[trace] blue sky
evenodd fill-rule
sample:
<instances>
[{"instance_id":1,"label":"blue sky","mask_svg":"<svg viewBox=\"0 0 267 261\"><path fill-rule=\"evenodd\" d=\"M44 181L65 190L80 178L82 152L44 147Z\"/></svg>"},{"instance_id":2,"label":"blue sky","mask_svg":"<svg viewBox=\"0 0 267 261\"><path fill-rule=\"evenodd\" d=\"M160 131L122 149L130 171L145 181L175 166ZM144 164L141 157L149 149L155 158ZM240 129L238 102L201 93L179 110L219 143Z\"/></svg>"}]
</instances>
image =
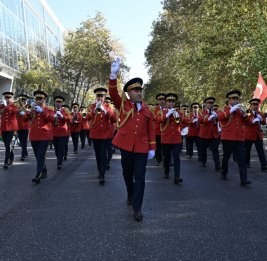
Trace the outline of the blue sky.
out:
<instances>
[{"instance_id":1,"label":"blue sky","mask_svg":"<svg viewBox=\"0 0 267 261\"><path fill-rule=\"evenodd\" d=\"M46 0L48 4L51 8L62 24L67 29L74 29L79 27L80 23L90 17L94 17L96 12L99 11L104 15L107 21L107 27L111 30L113 37L120 39L126 50L126 63L131 69L129 78L138 77L142 77L145 83L148 79L147 70L144 65L145 61L144 52L149 42L149 34L152 29L152 22L157 19L158 16L162 9L161 0L78 0L74 1L58 0Z\"/></svg>"}]
</instances>

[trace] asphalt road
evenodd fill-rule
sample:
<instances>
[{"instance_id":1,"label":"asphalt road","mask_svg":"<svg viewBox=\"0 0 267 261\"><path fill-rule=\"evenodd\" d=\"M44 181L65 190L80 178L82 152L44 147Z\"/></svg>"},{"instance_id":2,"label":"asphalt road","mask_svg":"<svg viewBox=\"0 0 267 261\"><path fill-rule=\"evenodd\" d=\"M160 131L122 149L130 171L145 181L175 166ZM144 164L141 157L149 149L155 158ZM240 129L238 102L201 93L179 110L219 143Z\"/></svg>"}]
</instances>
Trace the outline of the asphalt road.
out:
<instances>
[{"instance_id":1,"label":"asphalt road","mask_svg":"<svg viewBox=\"0 0 267 261\"><path fill-rule=\"evenodd\" d=\"M207 168L201 168L195 158L189 160L183 152L181 156L181 174L185 182L181 185L173 184L172 174L169 180L163 179L163 169L153 160L148 163L145 195L143 208L144 220L138 223L133 219L132 210L126 203L126 192L121 172L119 151L114 156L111 163L111 168L106 174L106 185L101 187L98 183L96 165L92 147L88 146L77 155L70 154L61 171L56 170L56 162L53 150L49 149L47 155L48 177L38 185L32 185L31 180L35 173L35 161L31 150L28 161L20 162L18 156L14 165L7 170L0 169L0 260L39 260L110 260L228 260L267 260L267 172L260 172L260 164L253 150L251 169L247 172L252 184L249 188L241 187L236 163L230 162L229 181L221 181L219 173L214 171L214 165L209 155ZM0 143L0 155L3 160L3 149ZM18 147L15 155L19 155ZM70 143L70 153L72 148Z\"/></svg>"}]
</instances>

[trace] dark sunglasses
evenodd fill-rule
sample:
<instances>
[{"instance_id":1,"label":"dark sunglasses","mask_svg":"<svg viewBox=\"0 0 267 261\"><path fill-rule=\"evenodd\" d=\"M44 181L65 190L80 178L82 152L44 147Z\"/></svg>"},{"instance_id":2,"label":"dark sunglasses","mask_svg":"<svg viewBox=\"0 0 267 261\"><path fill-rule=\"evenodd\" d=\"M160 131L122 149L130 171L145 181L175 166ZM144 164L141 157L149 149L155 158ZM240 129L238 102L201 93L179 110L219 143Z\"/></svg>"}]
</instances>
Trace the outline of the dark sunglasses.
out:
<instances>
[{"instance_id":1,"label":"dark sunglasses","mask_svg":"<svg viewBox=\"0 0 267 261\"><path fill-rule=\"evenodd\" d=\"M5 96L4 95L5 99L9 99L13 97L11 96Z\"/></svg>"},{"instance_id":2,"label":"dark sunglasses","mask_svg":"<svg viewBox=\"0 0 267 261\"><path fill-rule=\"evenodd\" d=\"M35 101L36 99L38 101L39 99L39 101L43 99L43 97L35 97Z\"/></svg>"}]
</instances>

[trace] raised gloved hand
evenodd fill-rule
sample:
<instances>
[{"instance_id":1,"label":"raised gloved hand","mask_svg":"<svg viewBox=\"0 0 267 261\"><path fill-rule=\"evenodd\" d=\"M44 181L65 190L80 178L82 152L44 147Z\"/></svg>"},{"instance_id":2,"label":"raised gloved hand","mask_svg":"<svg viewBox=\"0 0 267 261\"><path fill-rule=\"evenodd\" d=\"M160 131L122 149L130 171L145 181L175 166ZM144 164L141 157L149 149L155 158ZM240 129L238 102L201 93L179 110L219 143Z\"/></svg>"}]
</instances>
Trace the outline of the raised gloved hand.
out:
<instances>
[{"instance_id":1,"label":"raised gloved hand","mask_svg":"<svg viewBox=\"0 0 267 261\"><path fill-rule=\"evenodd\" d=\"M24 117L25 113L24 111L20 111L19 113L22 117L23 115Z\"/></svg>"},{"instance_id":2,"label":"raised gloved hand","mask_svg":"<svg viewBox=\"0 0 267 261\"><path fill-rule=\"evenodd\" d=\"M232 108L231 106L230 113L236 112L235 111L240 108L240 104L238 104L234 105Z\"/></svg>"},{"instance_id":3,"label":"raised gloved hand","mask_svg":"<svg viewBox=\"0 0 267 261\"><path fill-rule=\"evenodd\" d=\"M152 159L153 157L154 159L155 154L155 150L149 150L148 155L148 160Z\"/></svg>"},{"instance_id":4,"label":"raised gloved hand","mask_svg":"<svg viewBox=\"0 0 267 261\"><path fill-rule=\"evenodd\" d=\"M121 61L119 57L116 57L114 61L112 62L111 67L111 71L110 78L111 80L115 80L117 77L120 67L120 63Z\"/></svg>"},{"instance_id":5,"label":"raised gloved hand","mask_svg":"<svg viewBox=\"0 0 267 261\"><path fill-rule=\"evenodd\" d=\"M252 122L254 123L252 124L256 123L259 123L260 121L260 119L258 118L254 118Z\"/></svg>"},{"instance_id":6,"label":"raised gloved hand","mask_svg":"<svg viewBox=\"0 0 267 261\"><path fill-rule=\"evenodd\" d=\"M212 121L215 117L216 116L212 114L212 115L209 116L208 121Z\"/></svg>"},{"instance_id":7,"label":"raised gloved hand","mask_svg":"<svg viewBox=\"0 0 267 261\"><path fill-rule=\"evenodd\" d=\"M215 115L213 116L217 117L217 113L214 111L213 110L212 115Z\"/></svg>"},{"instance_id":8,"label":"raised gloved hand","mask_svg":"<svg viewBox=\"0 0 267 261\"><path fill-rule=\"evenodd\" d=\"M259 114L257 114L257 119L258 117L261 122L262 120L262 116Z\"/></svg>"},{"instance_id":9,"label":"raised gloved hand","mask_svg":"<svg viewBox=\"0 0 267 261\"><path fill-rule=\"evenodd\" d=\"M196 123L198 122L198 118L196 118L191 122Z\"/></svg>"},{"instance_id":10,"label":"raised gloved hand","mask_svg":"<svg viewBox=\"0 0 267 261\"><path fill-rule=\"evenodd\" d=\"M3 104L6 108L7 105L7 102L4 98L3 103Z\"/></svg>"},{"instance_id":11,"label":"raised gloved hand","mask_svg":"<svg viewBox=\"0 0 267 261\"><path fill-rule=\"evenodd\" d=\"M58 116L62 118L63 118L63 114L59 111L57 111L56 114Z\"/></svg>"},{"instance_id":12,"label":"raised gloved hand","mask_svg":"<svg viewBox=\"0 0 267 261\"><path fill-rule=\"evenodd\" d=\"M176 109L172 108L167 110L169 111L166 113L166 116L167 118L171 116L169 115L171 115L176 111L174 110Z\"/></svg>"},{"instance_id":13,"label":"raised gloved hand","mask_svg":"<svg viewBox=\"0 0 267 261\"><path fill-rule=\"evenodd\" d=\"M176 110L175 114L175 118L180 118L180 116L178 112Z\"/></svg>"},{"instance_id":14,"label":"raised gloved hand","mask_svg":"<svg viewBox=\"0 0 267 261\"><path fill-rule=\"evenodd\" d=\"M35 105L35 110L39 113L43 112L43 110L38 104L36 107Z\"/></svg>"}]
</instances>

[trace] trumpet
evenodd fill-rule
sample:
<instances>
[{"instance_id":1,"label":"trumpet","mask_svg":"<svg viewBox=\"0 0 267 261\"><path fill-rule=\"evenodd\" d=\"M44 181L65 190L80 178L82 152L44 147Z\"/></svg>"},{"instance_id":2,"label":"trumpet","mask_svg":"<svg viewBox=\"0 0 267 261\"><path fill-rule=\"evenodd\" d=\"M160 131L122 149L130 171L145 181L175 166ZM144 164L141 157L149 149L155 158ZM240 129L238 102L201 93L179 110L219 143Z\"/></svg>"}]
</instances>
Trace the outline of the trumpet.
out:
<instances>
[{"instance_id":1,"label":"trumpet","mask_svg":"<svg viewBox=\"0 0 267 261\"><path fill-rule=\"evenodd\" d=\"M97 114L100 114L102 112L102 108L103 106L101 101L99 101L96 103L96 107L95 110Z\"/></svg>"},{"instance_id":2,"label":"trumpet","mask_svg":"<svg viewBox=\"0 0 267 261\"><path fill-rule=\"evenodd\" d=\"M82 113L82 118L84 118L85 119L87 115L87 113Z\"/></svg>"},{"instance_id":3,"label":"trumpet","mask_svg":"<svg viewBox=\"0 0 267 261\"><path fill-rule=\"evenodd\" d=\"M180 121L180 117L178 112L175 108L172 113L174 119L176 123L179 123Z\"/></svg>"}]
</instances>

